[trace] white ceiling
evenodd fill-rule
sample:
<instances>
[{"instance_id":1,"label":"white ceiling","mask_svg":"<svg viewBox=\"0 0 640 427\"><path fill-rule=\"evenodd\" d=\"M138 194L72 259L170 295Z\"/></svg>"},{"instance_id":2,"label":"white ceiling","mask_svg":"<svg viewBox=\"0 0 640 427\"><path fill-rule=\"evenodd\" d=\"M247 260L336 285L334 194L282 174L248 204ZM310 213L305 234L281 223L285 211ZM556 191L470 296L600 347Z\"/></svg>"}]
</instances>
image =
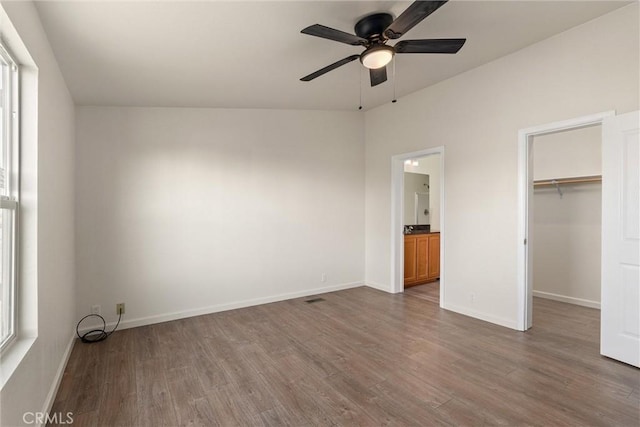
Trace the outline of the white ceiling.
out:
<instances>
[{"instance_id":1,"label":"white ceiling","mask_svg":"<svg viewBox=\"0 0 640 427\"><path fill-rule=\"evenodd\" d=\"M361 52L361 48L300 34L302 28L317 23L352 33L355 22L365 15L375 12L390 12L397 17L411 2L379 1L333 1L319 2L297 1L204 1L196 2L174 1L48 1L37 3L38 11L74 100L81 105L153 106L312 109L358 109L360 76L365 110L390 101L393 96L393 79L374 88L370 88L366 71L357 60L310 82L300 82L299 78L351 54ZM468 41L457 55L398 55L396 61L397 97L413 92L517 50L623 6L629 2L605 1L475 1L450 1L400 39L465 37Z\"/></svg>"}]
</instances>

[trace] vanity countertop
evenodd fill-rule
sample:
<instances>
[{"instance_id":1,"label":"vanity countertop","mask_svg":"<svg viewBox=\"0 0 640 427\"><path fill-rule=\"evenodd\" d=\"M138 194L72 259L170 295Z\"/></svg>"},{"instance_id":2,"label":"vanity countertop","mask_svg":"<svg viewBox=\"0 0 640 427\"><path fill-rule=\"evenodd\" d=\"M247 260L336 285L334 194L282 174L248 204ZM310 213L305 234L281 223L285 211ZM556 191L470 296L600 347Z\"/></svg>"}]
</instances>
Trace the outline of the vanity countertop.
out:
<instances>
[{"instance_id":1,"label":"vanity countertop","mask_svg":"<svg viewBox=\"0 0 640 427\"><path fill-rule=\"evenodd\" d=\"M414 230L407 233L403 233L406 235L410 235L429 234L437 234L441 233L439 231L421 230Z\"/></svg>"},{"instance_id":2,"label":"vanity countertop","mask_svg":"<svg viewBox=\"0 0 640 427\"><path fill-rule=\"evenodd\" d=\"M406 235L429 234L432 233L439 233L439 231L433 232L430 229L430 225L405 225L404 228L403 233Z\"/></svg>"}]
</instances>

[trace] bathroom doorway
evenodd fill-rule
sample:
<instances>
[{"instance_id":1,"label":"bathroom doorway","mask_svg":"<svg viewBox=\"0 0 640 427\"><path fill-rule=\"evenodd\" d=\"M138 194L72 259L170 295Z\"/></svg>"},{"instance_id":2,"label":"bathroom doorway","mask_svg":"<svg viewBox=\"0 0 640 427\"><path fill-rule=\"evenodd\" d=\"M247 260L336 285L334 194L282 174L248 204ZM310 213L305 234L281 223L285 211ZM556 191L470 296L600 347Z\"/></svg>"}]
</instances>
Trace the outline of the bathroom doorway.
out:
<instances>
[{"instance_id":1,"label":"bathroom doorway","mask_svg":"<svg viewBox=\"0 0 640 427\"><path fill-rule=\"evenodd\" d=\"M404 221L403 225L404 241L404 288L407 293L439 305L440 249L440 226L439 222L440 214L439 192L440 172L440 154L433 154L427 156L409 159L404 161Z\"/></svg>"},{"instance_id":2,"label":"bathroom doorway","mask_svg":"<svg viewBox=\"0 0 640 427\"><path fill-rule=\"evenodd\" d=\"M431 149L397 155L392 158L392 275L393 290L395 293L404 292L406 286L408 292L419 294L427 300L443 305L445 293L444 280L444 147Z\"/></svg>"}]
</instances>

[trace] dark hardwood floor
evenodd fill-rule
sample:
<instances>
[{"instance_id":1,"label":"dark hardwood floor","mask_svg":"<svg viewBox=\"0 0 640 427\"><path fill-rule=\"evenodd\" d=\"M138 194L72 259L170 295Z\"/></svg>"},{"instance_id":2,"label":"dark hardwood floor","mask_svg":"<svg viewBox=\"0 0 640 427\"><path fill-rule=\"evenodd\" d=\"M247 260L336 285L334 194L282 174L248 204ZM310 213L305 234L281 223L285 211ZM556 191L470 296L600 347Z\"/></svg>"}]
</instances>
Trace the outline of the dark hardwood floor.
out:
<instances>
[{"instance_id":1,"label":"dark hardwood floor","mask_svg":"<svg viewBox=\"0 0 640 427\"><path fill-rule=\"evenodd\" d=\"M454 425L638 426L640 422L640 370L598 355L599 311L536 298L534 305L535 327L525 334L449 312L410 293L393 295L364 287L321 295L324 300L308 305L303 298L116 332L107 341L90 345L76 343L52 411L73 412L74 426L291 425L413 425L417 426Z\"/></svg>"},{"instance_id":2,"label":"dark hardwood floor","mask_svg":"<svg viewBox=\"0 0 640 427\"><path fill-rule=\"evenodd\" d=\"M404 291L405 295L410 295L439 305L440 299L440 284L439 280L437 281L428 283L421 285L413 286L405 289Z\"/></svg>"}]
</instances>

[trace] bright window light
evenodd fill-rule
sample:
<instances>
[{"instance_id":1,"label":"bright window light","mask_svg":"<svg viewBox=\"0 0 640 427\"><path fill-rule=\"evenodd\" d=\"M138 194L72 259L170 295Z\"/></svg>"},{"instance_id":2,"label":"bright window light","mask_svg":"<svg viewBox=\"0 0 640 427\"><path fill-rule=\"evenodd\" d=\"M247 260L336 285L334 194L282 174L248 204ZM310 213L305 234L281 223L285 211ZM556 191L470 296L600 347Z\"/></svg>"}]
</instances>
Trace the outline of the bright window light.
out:
<instances>
[{"instance_id":1,"label":"bright window light","mask_svg":"<svg viewBox=\"0 0 640 427\"><path fill-rule=\"evenodd\" d=\"M6 49L0 43L0 350L7 348L16 336L16 286L15 243L17 239L16 216L18 205L18 188L17 184L18 168L18 68Z\"/></svg>"}]
</instances>

